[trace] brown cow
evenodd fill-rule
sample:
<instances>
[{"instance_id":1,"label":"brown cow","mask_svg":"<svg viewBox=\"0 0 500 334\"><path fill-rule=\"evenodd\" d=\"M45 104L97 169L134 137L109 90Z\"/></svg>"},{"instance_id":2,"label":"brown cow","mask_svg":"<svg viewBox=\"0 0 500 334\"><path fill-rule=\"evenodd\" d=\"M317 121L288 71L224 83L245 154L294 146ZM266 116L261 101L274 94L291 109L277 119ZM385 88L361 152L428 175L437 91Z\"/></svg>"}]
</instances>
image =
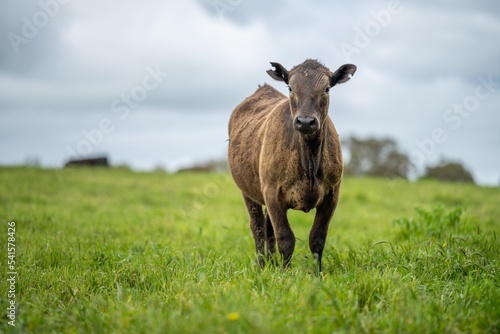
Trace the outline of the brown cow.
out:
<instances>
[{"instance_id":1,"label":"brown cow","mask_svg":"<svg viewBox=\"0 0 500 334\"><path fill-rule=\"evenodd\" d=\"M229 124L229 139L228 160L231 173L236 183L241 190L249 214L251 227L259 260L259 265L263 266L266 253L268 258L275 253L276 241L285 266L289 265L295 246L295 237L287 218L287 209L293 209L307 212L316 207L315 219L309 236L309 245L321 272L321 261L329 224L338 202L340 185L343 168L340 141L334 125L328 115L329 101L329 91L331 87L349 80L356 70L356 66L351 64L343 65L333 73L318 61L309 59L288 71L279 63L270 63L275 69L266 71L273 79L285 82L288 86L290 93L288 98L266 83L236 107L231 116ZM266 212L262 211L262 205L266 205Z\"/></svg>"}]
</instances>

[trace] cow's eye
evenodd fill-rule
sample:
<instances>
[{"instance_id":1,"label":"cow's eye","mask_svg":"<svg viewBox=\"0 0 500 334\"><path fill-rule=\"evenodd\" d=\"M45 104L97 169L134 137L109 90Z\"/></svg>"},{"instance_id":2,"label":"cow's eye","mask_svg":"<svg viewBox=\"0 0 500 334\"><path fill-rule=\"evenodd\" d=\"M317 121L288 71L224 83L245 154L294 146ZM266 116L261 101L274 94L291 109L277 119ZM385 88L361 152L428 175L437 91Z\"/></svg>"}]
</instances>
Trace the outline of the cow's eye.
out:
<instances>
[{"instance_id":1,"label":"cow's eye","mask_svg":"<svg viewBox=\"0 0 500 334\"><path fill-rule=\"evenodd\" d=\"M328 87L325 89L325 93L329 93L330 87Z\"/></svg>"},{"instance_id":2,"label":"cow's eye","mask_svg":"<svg viewBox=\"0 0 500 334\"><path fill-rule=\"evenodd\" d=\"M287 86L290 93L292 92L292 88L289 86Z\"/></svg>"}]
</instances>

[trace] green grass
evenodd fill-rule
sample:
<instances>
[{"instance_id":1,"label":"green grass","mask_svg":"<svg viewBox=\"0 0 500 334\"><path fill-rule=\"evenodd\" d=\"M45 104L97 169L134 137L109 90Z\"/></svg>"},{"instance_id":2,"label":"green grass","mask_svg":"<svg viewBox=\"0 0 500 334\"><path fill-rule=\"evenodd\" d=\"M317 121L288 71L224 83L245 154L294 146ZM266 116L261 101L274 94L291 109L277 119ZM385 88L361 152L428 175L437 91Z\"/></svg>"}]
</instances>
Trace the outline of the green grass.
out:
<instances>
[{"instance_id":1,"label":"green grass","mask_svg":"<svg viewBox=\"0 0 500 334\"><path fill-rule=\"evenodd\" d=\"M500 190L464 184L447 184L427 181L415 183L377 179L344 179L340 203L330 228L321 276L315 276L307 244L308 234L314 213L289 212L289 216L297 239L292 268L286 270L276 267L258 268L246 212L239 192L228 175L139 173L118 169L84 169L61 171L24 168L0 168L0 247L3 251L0 278L0 332L37 333L403 333L461 333L500 332L500 217ZM9 326L6 317L8 304L7 259L7 224L10 220L16 222L16 327Z\"/></svg>"}]
</instances>

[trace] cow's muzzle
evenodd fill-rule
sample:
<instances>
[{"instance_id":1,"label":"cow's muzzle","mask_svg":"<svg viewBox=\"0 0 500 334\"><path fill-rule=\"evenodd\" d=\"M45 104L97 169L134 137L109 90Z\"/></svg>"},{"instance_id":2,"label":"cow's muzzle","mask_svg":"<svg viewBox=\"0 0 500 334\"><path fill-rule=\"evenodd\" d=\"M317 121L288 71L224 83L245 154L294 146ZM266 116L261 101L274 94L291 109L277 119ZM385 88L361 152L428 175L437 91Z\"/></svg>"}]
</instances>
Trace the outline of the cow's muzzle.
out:
<instances>
[{"instance_id":1,"label":"cow's muzzle","mask_svg":"<svg viewBox=\"0 0 500 334\"><path fill-rule=\"evenodd\" d=\"M311 134L319 130L319 122L317 118L316 117L308 116L297 116L294 120L294 129L304 134Z\"/></svg>"}]
</instances>

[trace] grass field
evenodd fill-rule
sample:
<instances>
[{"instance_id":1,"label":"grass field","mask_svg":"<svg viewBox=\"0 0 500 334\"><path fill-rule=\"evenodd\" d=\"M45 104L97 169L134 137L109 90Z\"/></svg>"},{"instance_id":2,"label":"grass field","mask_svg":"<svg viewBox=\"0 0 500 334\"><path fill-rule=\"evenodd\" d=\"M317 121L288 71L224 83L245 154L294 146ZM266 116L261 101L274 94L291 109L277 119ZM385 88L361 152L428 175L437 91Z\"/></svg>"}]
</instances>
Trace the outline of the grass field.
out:
<instances>
[{"instance_id":1,"label":"grass field","mask_svg":"<svg viewBox=\"0 0 500 334\"><path fill-rule=\"evenodd\" d=\"M320 277L314 274L307 243L308 234L314 213L289 212L289 216L297 241L291 269L268 267L262 270L257 266L246 212L239 191L227 174L190 174L136 173L123 169L79 169L63 171L22 168L0 168L0 237L1 261L0 332L27 333L415 333L500 333L500 189L461 184L446 184L428 181L413 183L380 179L344 179L340 203L331 225ZM8 310L11 300L16 302L14 327L9 325ZM14 259L15 283L11 288L8 261ZM15 246L15 257L8 258L8 237ZM8 222L15 222L15 234L9 236Z\"/></svg>"}]
</instances>

